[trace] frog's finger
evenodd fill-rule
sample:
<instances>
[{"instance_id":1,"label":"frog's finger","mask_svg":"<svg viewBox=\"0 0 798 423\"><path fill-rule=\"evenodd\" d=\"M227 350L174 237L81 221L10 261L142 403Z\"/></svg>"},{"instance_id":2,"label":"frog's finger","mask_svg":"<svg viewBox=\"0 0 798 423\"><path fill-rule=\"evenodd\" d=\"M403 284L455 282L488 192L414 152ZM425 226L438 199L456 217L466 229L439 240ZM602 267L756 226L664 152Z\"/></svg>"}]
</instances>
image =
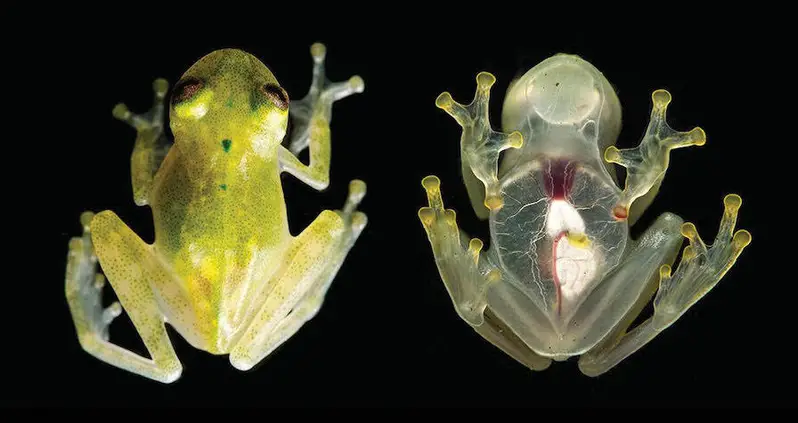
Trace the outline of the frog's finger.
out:
<instances>
[{"instance_id":1,"label":"frog's finger","mask_svg":"<svg viewBox=\"0 0 798 423\"><path fill-rule=\"evenodd\" d=\"M128 124L138 131L146 129L150 127L150 123L143 117L139 115L132 113L124 103L118 103L112 110L112 115L116 118Z\"/></svg>"},{"instance_id":2,"label":"frog's finger","mask_svg":"<svg viewBox=\"0 0 798 423\"><path fill-rule=\"evenodd\" d=\"M449 92L442 92L436 99L435 103L437 107L445 111L456 120L459 125L464 127L471 124L472 120L468 110L465 106L455 101Z\"/></svg>"},{"instance_id":3,"label":"frog's finger","mask_svg":"<svg viewBox=\"0 0 798 423\"><path fill-rule=\"evenodd\" d=\"M334 102L347 97L356 93L363 93L365 85L363 80L360 76L356 75L351 77L348 81L344 82L333 83L324 89L323 95L327 96Z\"/></svg>"},{"instance_id":4,"label":"frog's finger","mask_svg":"<svg viewBox=\"0 0 798 423\"><path fill-rule=\"evenodd\" d=\"M622 220L628 218L628 212L634 201L646 195L650 190L658 185L663 179L669 164L671 150L689 146L702 146L706 140L706 133L698 127L686 132L676 131L669 126L666 119L667 115L667 108L672 99L671 94L662 88L653 92L651 96L652 106L649 123L645 134L638 147L620 150L613 146L609 146L604 153L604 159L609 163L615 163L627 168L627 175L623 192L614 210L615 217Z\"/></svg>"},{"instance_id":5,"label":"frog's finger","mask_svg":"<svg viewBox=\"0 0 798 423\"><path fill-rule=\"evenodd\" d=\"M153 91L153 103L151 108L147 113L141 114L132 113L124 103L118 103L112 110L112 115L116 118L127 123L138 131L146 130L158 126L163 126L164 122L164 111L165 109L164 100L169 87L168 81L163 78L158 78L153 81L152 87Z\"/></svg>"}]
</instances>

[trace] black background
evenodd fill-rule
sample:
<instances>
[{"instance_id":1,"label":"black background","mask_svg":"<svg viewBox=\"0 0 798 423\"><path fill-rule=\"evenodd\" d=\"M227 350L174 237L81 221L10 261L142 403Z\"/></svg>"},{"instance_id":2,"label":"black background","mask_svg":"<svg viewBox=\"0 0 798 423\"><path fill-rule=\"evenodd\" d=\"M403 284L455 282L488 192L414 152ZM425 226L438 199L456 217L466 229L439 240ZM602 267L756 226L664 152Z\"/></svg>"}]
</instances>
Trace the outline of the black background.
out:
<instances>
[{"instance_id":1,"label":"black background","mask_svg":"<svg viewBox=\"0 0 798 423\"><path fill-rule=\"evenodd\" d=\"M26 202L16 213L8 225L27 236L7 241L27 264L21 276L7 282L23 292L5 301L14 334L3 338L5 403L15 405L120 405L273 406L292 405L483 406L606 406L745 405L790 403L790 385L792 320L785 291L795 280L788 270L769 276L775 239L767 227L776 227L772 190L780 185L755 149L768 141L755 122L758 88L768 83L752 76L759 68L756 50L767 43L731 22L694 30L684 18L673 17L661 28L601 24L579 31L570 26L512 26L502 21L510 16L482 17L477 10L465 17L436 21L410 13L390 22L391 12L336 18L338 25L312 25L301 11L283 18L244 9L222 16L159 15L156 9L131 18L130 11L83 10L19 12L16 21L26 29L5 38L13 42L12 97L21 103L10 124L21 131L11 135L5 158L25 184L11 183ZM317 40L326 43L328 77L339 81L357 73L365 79L366 92L335 103L332 124L333 148L330 189L318 193L288 175L283 177L292 233L299 233L322 209L341 207L351 178L366 180L369 192L360 207L370 222L342 267L318 316L254 371L239 373L226 359L194 349L169 328L184 371L181 380L164 386L99 362L80 349L62 291L68 238L79 234L78 217L82 211L112 209L148 243L153 237L150 210L133 204L128 166L135 131L110 116L113 105L121 101L140 113L151 107L151 80L161 76L174 83L192 62L216 48L237 47L252 53L269 66L294 100L305 95L311 77L310 45ZM544 372L532 373L478 336L458 318L438 274L427 239L416 213L427 202L419 181L430 173L441 177L445 204L457 210L460 227L486 241L488 224L476 220L460 178L458 125L434 104L435 97L446 89L461 103L473 98L476 73L489 70L497 77L490 109L493 122L499 122L501 101L510 79L556 52L577 53L596 65L616 88L625 114L619 148L636 146L648 123L651 91L666 87L674 96L667 116L672 127L685 131L699 124L708 133L707 145L672 151L670 169L657 199L632 233L636 236L663 211L671 211L694 223L708 243L714 237L722 212L722 196L733 191L743 198L738 227L752 231L753 242L721 283L668 330L606 374L593 380L579 373L575 360L554 364ZM113 341L138 353L147 353L125 314L111 328Z\"/></svg>"}]
</instances>

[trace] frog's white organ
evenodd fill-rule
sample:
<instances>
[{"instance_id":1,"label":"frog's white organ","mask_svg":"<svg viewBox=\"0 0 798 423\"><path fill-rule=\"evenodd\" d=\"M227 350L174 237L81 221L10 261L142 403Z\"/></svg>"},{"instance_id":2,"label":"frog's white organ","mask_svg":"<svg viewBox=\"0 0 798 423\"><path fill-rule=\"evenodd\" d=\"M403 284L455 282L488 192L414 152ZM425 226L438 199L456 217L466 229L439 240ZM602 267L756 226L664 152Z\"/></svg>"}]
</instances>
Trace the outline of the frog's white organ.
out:
<instances>
[{"instance_id":1,"label":"frog's white organ","mask_svg":"<svg viewBox=\"0 0 798 423\"><path fill-rule=\"evenodd\" d=\"M557 312L561 313L563 304L579 298L589 283L596 276L597 263L594 250L588 245L576 245L569 240L568 234L580 236L585 233L585 223L577 210L565 200L551 200L549 204L546 227L547 235L552 241L552 276L557 289Z\"/></svg>"}]
</instances>

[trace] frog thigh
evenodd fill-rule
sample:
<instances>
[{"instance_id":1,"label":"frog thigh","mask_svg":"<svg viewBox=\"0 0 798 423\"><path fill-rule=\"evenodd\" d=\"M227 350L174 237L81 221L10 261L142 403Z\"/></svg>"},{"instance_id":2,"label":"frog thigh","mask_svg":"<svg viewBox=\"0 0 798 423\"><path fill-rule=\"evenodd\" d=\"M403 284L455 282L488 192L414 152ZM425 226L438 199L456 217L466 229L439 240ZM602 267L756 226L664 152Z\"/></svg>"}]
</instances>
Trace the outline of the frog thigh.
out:
<instances>
[{"instance_id":1,"label":"frog thigh","mask_svg":"<svg viewBox=\"0 0 798 423\"><path fill-rule=\"evenodd\" d=\"M261 361L292 336L319 311L325 294L343 262L367 223L366 215L354 210L365 192L365 185L360 181L353 181L350 185L350 194L342 211L325 210L294 240L284 258L284 266L278 274L276 283L248 328L230 354L230 363L239 370L248 370Z\"/></svg>"},{"instance_id":2,"label":"frog thigh","mask_svg":"<svg viewBox=\"0 0 798 423\"><path fill-rule=\"evenodd\" d=\"M656 331L651 331L650 319L630 330L631 325L651 299L659 285L659 270L662 264L672 264L676 259L683 240L679 229L683 221L678 215L666 212L660 216L635 244L627 259L602 283L609 287L617 284L618 288L614 289L612 297L617 299L632 295L636 290L640 291L633 305L598 344L581 356L578 363L581 371L588 376L597 376L611 369L635 352L656 335Z\"/></svg>"},{"instance_id":3,"label":"frog thigh","mask_svg":"<svg viewBox=\"0 0 798 423\"><path fill-rule=\"evenodd\" d=\"M91 222L91 238L100 264L108 280L143 341L152 359L146 359L107 341L92 337L84 345L88 352L110 364L158 381L169 383L178 379L182 371L182 366L177 357L165 327L166 316L163 310L167 311L180 327L186 327L185 320L190 314L191 306L172 273L157 257L150 246L145 243L112 211L105 211L96 215Z\"/></svg>"}]
</instances>

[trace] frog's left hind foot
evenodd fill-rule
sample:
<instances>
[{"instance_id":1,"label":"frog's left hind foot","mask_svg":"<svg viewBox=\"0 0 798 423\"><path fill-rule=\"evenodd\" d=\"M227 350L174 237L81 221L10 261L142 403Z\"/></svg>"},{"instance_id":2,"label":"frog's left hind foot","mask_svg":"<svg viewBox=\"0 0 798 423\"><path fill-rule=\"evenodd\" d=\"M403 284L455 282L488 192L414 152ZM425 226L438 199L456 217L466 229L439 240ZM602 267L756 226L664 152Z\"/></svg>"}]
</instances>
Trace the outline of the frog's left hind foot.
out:
<instances>
[{"instance_id":1,"label":"frog's left hind foot","mask_svg":"<svg viewBox=\"0 0 798 423\"><path fill-rule=\"evenodd\" d=\"M135 204L142 206L148 204L148 197L154 175L168 152L171 144L164 129L165 123L165 99L168 88L168 82L164 79L158 78L153 83L154 100L151 109L143 114L133 114L124 103L117 104L112 111L113 116L122 121L126 122L136 130L137 134L131 162L131 172Z\"/></svg>"},{"instance_id":2,"label":"frog's left hind foot","mask_svg":"<svg viewBox=\"0 0 798 423\"><path fill-rule=\"evenodd\" d=\"M185 327L192 311L190 304L174 274L153 254L151 249L111 211L104 211L95 215L90 212L83 213L81 220L84 230L83 237L71 239L66 272L65 292L80 345L87 353L108 364L163 383L172 383L180 377L182 366L177 358L165 326L167 316L172 324ZM109 341L108 325L114 317L118 316L123 308L139 334L151 358L146 358ZM101 304L101 292L103 278L94 271L99 263L120 302L104 309ZM179 305L173 308L176 312L166 316L161 311L160 304ZM197 339L193 327L188 333L188 339Z\"/></svg>"},{"instance_id":3,"label":"frog's left hind foot","mask_svg":"<svg viewBox=\"0 0 798 423\"><path fill-rule=\"evenodd\" d=\"M751 241L751 234L745 230L734 231L738 211L741 205L741 198L734 193L724 197L724 213L714 243L708 248L699 235L694 224L688 222L683 224L681 229L682 235L688 239L690 245L685 248L680 262L675 273L671 274L671 266L663 265L660 270L660 286L654 301L654 321L658 330L663 330L669 326L716 285L733 265L743 250Z\"/></svg>"},{"instance_id":4,"label":"frog's left hind foot","mask_svg":"<svg viewBox=\"0 0 798 423\"><path fill-rule=\"evenodd\" d=\"M367 223L366 215L355 210L366 193L366 184L359 180L354 180L350 182L348 197L342 210L333 211L325 210L295 239L286 258L285 268L274 284L274 288L261 307L253 322L230 353L230 362L235 368L245 371L252 368L298 332L301 327L318 313L321 308L325 295L342 264Z\"/></svg>"},{"instance_id":5,"label":"frog's left hind foot","mask_svg":"<svg viewBox=\"0 0 798 423\"><path fill-rule=\"evenodd\" d=\"M289 150L296 156L309 146L309 139L312 126L311 121L317 115L321 117L329 124L331 119L333 102L364 91L364 82L362 78L356 75L351 77L345 82L333 82L326 78L325 71L326 47L320 43L316 43L311 46L311 53L314 63L311 87L305 97L290 104L289 112L292 119L293 128L290 135Z\"/></svg>"},{"instance_id":6,"label":"frog's left hind foot","mask_svg":"<svg viewBox=\"0 0 798 423\"><path fill-rule=\"evenodd\" d=\"M105 277L97 271L98 261L91 239L90 223L94 215L92 212L84 212L80 218L83 229L82 237L75 237L70 240L67 262L65 292L81 342L85 342L86 338L98 338L105 341L109 340L109 324L122 313L121 303L115 302L107 308L102 306L102 291L105 285Z\"/></svg>"}]
</instances>

